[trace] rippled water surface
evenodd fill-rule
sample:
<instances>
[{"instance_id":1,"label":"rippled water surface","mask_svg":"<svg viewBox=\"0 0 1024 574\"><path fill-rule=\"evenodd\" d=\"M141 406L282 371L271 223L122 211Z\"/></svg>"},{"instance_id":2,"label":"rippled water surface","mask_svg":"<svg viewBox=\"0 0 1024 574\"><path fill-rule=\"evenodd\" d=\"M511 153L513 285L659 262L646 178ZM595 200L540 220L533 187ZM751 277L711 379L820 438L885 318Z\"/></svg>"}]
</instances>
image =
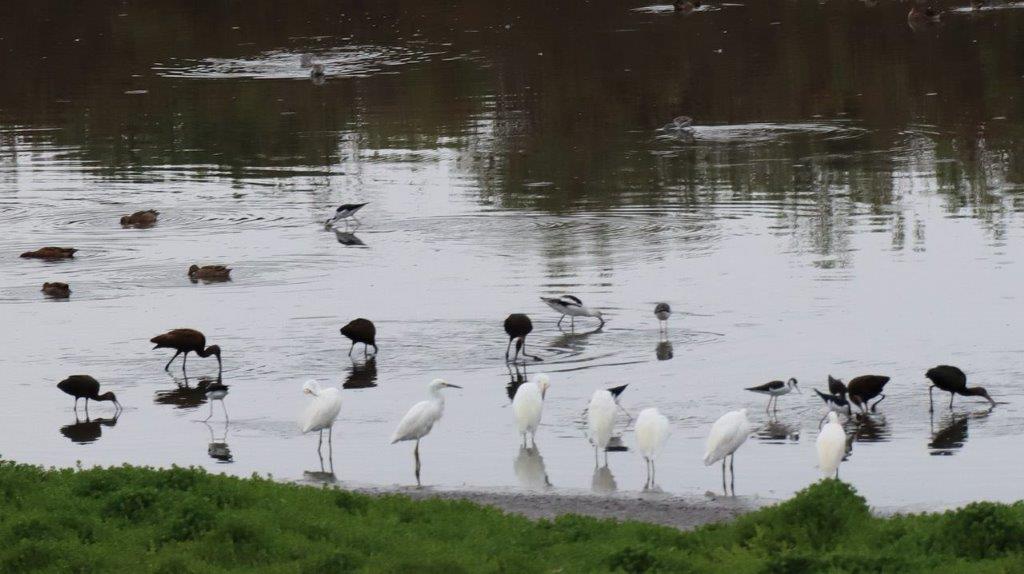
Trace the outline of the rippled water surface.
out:
<instances>
[{"instance_id":1,"label":"rippled water surface","mask_svg":"<svg viewBox=\"0 0 1024 574\"><path fill-rule=\"evenodd\" d=\"M620 403L630 414L654 405L671 418L674 433L658 464L658 487L679 495L721 490L720 473L700 463L708 425L725 411L746 406L760 429L736 456L736 492L782 499L817 478L814 442L823 407L810 388L826 388L826 376L891 375L879 412L846 425L857 438L840 474L878 506L939 507L976 499L1018 500L1024 462L1012 456L1024 427L1020 285L1024 282L1024 12L1000 3L979 12L951 11L940 26L908 26L903 4L776 2L719 4L684 17L660 5L529 2L446 4L419 3L208 3L183 9L132 1L69 12L58 2L21 3L0 24L0 219L0 363L4 400L0 456L45 465L103 464L196 465L234 474L268 473L283 479L383 485L413 484L412 444L388 445L392 428L435 376L465 387L450 391L444 419L422 443L424 485L639 492L645 467L633 450L609 452L609 467L595 469L582 414L593 389L629 383ZM217 373L214 360L191 357L187 381L147 339L174 327L197 327L224 350L227 416L201 392ZM308 377L345 388L330 472L317 456L316 439L295 430ZM537 450L519 448L506 386L541 372L552 376ZM930 416L924 371L938 363L958 364L1002 404L958 398L950 412L944 392ZM127 407L117 420L107 403L92 404L89 421L54 384L75 372L92 374ZM528 312L535 324L527 344L544 362L506 367L502 320L511 312ZM537 298L572 293L605 312L606 326L581 318L571 330ZM356 316L376 321L380 356L348 355L339 327ZM804 392L781 397L776 415L746 386L796 376ZM368 200L357 227L338 234L322 226L335 205ZM193 285L185 273L190 263L230 265L232 282ZM77 247L74 261L20 260L19 253L47 245ZM150 229L121 229L119 216L141 209L159 210L159 223ZM45 281L68 281L74 294L68 301L47 300L39 290ZM313 83L299 61L306 52L327 67L327 80ZM660 300L676 310L664 338L651 311ZM632 448L631 423L623 413L616 432ZM678 129L672 118L692 116L692 129Z\"/></svg>"}]
</instances>

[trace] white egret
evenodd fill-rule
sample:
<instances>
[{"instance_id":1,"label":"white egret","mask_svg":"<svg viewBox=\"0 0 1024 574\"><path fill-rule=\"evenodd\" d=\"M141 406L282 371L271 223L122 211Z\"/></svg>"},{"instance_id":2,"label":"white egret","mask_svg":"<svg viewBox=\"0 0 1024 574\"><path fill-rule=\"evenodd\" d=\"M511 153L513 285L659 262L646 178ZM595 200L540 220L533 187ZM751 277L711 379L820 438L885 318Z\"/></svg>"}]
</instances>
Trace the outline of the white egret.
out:
<instances>
[{"instance_id":1,"label":"white egret","mask_svg":"<svg viewBox=\"0 0 1024 574\"><path fill-rule=\"evenodd\" d=\"M634 430L638 449L645 460L649 484L653 485L655 476L654 467L654 460L664 447L671 433L668 418L661 414L657 408L646 408L640 412L636 420L635 430Z\"/></svg>"},{"instance_id":2,"label":"white egret","mask_svg":"<svg viewBox=\"0 0 1024 574\"><path fill-rule=\"evenodd\" d=\"M846 453L847 436L835 412L829 412L826 424L821 428L816 441L819 468L825 477L834 476L838 479L838 468Z\"/></svg>"},{"instance_id":3,"label":"white egret","mask_svg":"<svg viewBox=\"0 0 1024 574\"><path fill-rule=\"evenodd\" d=\"M310 395L314 398L306 408L299 420L299 428L304 433L319 431L318 454L322 446L323 430L328 430L329 452L332 448L332 441L333 425L339 414L342 402L340 389L332 387L323 388L318 381L310 379L303 386L303 393Z\"/></svg>"},{"instance_id":4,"label":"white egret","mask_svg":"<svg viewBox=\"0 0 1024 574\"><path fill-rule=\"evenodd\" d=\"M605 452L605 460L607 464L607 447L614 429L615 417L618 407L610 391L603 389L599 389L594 392L590 401L587 414L588 432L591 441L595 448L595 463L600 450Z\"/></svg>"},{"instance_id":5,"label":"white egret","mask_svg":"<svg viewBox=\"0 0 1024 574\"><path fill-rule=\"evenodd\" d=\"M403 417L391 438L392 444L402 441L416 440L416 445L414 450L416 479L419 485L421 464L419 454L419 441L429 433L435 423L439 421L443 414L445 401L441 392L445 387L458 388L463 388L457 385L450 384L441 379L434 379L428 386L430 398L415 404Z\"/></svg>"},{"instance_id":6,"label":"white egret","mask_svg":"<svg viewBox=\"0 0 1024 574\"><path fill-rule=\"evenodd\" d=\"M530 434L531 441L535 447L535 435L541 420L545 395L550 385L550 378L545 374L539 374L534 381L521 384L517 389L512 402L512 407L516 420L519 432L523 438L523 446L526 447L526 435Z\"/></svg>"},{"instance_id":7,"label":"white egret","mask_svg":"<svg viewBox=\"0 0 1024 574\"><path fill-rule=\"evenodd\" d=\"M734 454L747 439L753 428L747 418L747 409L741 409L724 414L712 425L707 442L707 448L703 460L705 465L709 466L720 460L722 461L723 490L726 490L726 458L729 458L729 465L732 478L731 482L734 494Z\"/></svg>"}]
</instances>

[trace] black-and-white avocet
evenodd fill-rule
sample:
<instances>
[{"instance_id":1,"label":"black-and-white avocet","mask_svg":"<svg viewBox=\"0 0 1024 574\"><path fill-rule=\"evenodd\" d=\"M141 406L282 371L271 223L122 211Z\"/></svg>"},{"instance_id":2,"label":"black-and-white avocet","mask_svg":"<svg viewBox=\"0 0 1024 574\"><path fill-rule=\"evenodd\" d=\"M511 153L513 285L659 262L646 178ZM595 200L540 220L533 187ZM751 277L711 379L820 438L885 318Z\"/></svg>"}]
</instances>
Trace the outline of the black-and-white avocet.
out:
<instances>
[{"instance_id":1,"label":"black-and-white avocet","mask_svg":"<svg viewBox=\"0 0 1024 574\"><path fill-rule=\"evenodd\" d=\"M600 323L599 327L604 325L605 321L600 310L590 308L584 305L580 299L571 295L565 295L557 298L541 297L541 300L554 310L562 315L558 323L560 325L565 316L570 316L573 327L575 317L591 317L599 319Z\"/></svg>"}]
</instances>

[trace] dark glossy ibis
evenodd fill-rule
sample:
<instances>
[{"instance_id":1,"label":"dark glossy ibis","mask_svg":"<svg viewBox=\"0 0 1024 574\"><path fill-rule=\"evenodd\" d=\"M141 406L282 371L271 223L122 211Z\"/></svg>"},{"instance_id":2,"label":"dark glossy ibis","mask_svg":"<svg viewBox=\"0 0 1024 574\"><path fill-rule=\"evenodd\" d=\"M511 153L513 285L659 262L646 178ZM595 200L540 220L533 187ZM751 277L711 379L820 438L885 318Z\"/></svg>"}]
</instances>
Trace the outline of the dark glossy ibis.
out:
<instances>
[{"instance_id":1,"label":"dark glossy ibis","mask_svg":"<svg viewBox=\"0 0 1024 574\"><path fill-rule=\"evenodd\" d=\"M870 410L874 411L879 403L886 397L882 392L886 384L890 381L890 377L886 376L872 375L863 375L851 379L847 385L848 396L851 403L857 405L863 412L867 412L869 401L875 397L880 396L879 400L870 406Z\"/></svg>"},{"instance_id":2,"label":"dark glossy ibis","mask_svg":"<svg viewBox=\"0 0 1024 574\"><path fill-rule=\"evenodd\" d=\"M965 373L957 367L948 365L940 365L926 371L926 377L933 383L929 388L929 395L930 411L933 410L932 392L935 386L951 394L949 408L951 409L955 395L959 394L963 396L981 396L988 400L993 408L996 404L983 387L967 387L967 379Z\"/></svg>"},{"instance_id":3,"label":"dark glossy ibis","mask_svg":"<svg viewBox=\"0 0 1024 574\"><path fill-rule=\"evenodd\" d=\"M199 280L210 281L229 281L230 277L231 269L222 265L213 265L201 266L193 264L189 268L187 273L193 284Z\"/></svg>"},{"instance_id":4,"label":"dark glossy ibis","mask_svg":"<svg viewBox=\"0 0 1024 574\"><path fill-rule=\"evenodd\" d=\"M126 227L147 228L157 223L158 212L154 210L144 210L135 212L129 215L125 215L120 218L120 222L121 226Z\"/></svg>"},{"instance_id":5,"label":"dark glossy ibis","mask_svg":"<svg viewBox=\"0 0 1024 574\"><path fill-rule=\"evenodd\" d=\"M59 282L47 282L43 284L41 291L46 295L53 298L69 298L71 293L70 287L67 283Z\"/></svg>"},{"instance_id":6,"label":"dark glossy ibis","mask_svg":"<svg viewBox=\"0 0 1024 574\"><path fill-rule=\"evenodd\" d=\"M222 369L221 350L219 346L213 345L206 347L206 340L204 334L194 329L183 328L172 330L166 333L154 337L149 341L155 344L154 349L165 348L175 349L176 353L165 366L165 370L169 370L170 365L179 354L183 354L183 373L186 372L187 353L193 352L201 357L206 358L212 355L218 359L218 379Z\"/></svg>"},{"instance_id":7,"label":"dark glossy ibis","mask_svg":"<svg viewBox=\"0 0 1024 574\"><path fill-rule=\"evenodd\" d=\"M341 334L352 341L350 348L349 355L351 354L355 344L360 343L364 344L364 356L368 356L368 346L373 346L375 356L379 350L375 342L376 328L372 321L362 318L358 318L351 321L340 329Z\"/></svg>"},{"instance_id":8,"label":"dark glossy ibis","mask_svg":"<svg viewBox=\"0 0 1024 574\"><path fill-rule=\"evenodd\" d=\"M847 394L847 387L841 380L828 375L828 385L829 391L832 395L836 395L838 396Z\"/></svg>"},{"instance_id":9,"label":"dark glossy ibis","mask_svg":"<svg viewBox=\"0 0 1024 574\"><path fill-rule=\"evenodd\" d=\"M21 258L31 258L51 260L73 258L78 249L71 248L55 247L50 246L43 247L34 251L25 252L20 255Z\"/></svg>"},{"instance_id":10,"label":"dark glossy ibis","mask_svg":"<svg viewBox=\"0 0 1024 574\"><path fill-rule=\"evenodd\" d=\"M85 398L85 409L88 414L88 402L90 399L96 401L110 401L114 403L116 411L120 413L121 407L113 392L107 392L99 395L100 384L96 379L88 375L72 375L57 384L58 388L65 393L75 397L75 410L77 413L77 403L79 399Z\"/></svg>"},{"instance_id":11,"label":"dark glossy ibis","mask_svg":"<svg viewBox=\"0 0 1024 574\"><path fill-rule=\"evenodd\" d=\"M509 342L506 349L506 353L505 357L507 362L509 361L509 351L514 340L515 342L515 354L511 360L514 362L521 351L523 356L531 358L537 361L541 361L541 358L527 354L525 347L525 341L526 337L533 329L532 322L527 315L519 313L513 313L506 318L503 325L506 333L509 337Z\"/></svg>"}]
</instances>

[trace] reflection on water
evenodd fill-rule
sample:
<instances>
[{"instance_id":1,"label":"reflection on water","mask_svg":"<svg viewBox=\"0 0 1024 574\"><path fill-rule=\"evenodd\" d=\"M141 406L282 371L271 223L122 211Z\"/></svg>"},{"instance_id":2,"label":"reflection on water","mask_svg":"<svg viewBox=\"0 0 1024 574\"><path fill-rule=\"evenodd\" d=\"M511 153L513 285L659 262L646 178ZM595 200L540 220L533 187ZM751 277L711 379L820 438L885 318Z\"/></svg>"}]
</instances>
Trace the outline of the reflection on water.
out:
<instances>
[{"instance_id":1,"label":"reflection on water","mask_svg":"<svg viewBox=\"0 0 1024 574\"><path fill-rule=\"evenodd\" d=\"M347 389L357 389L372 388L377 386L378 373L377 370L377 357L374 355L362 360L353 359L352 365L346 378L342 384L342 388Z\"/></svg>"},{"instance_id":2,"label":"reflection on water","mask_svg":"<svg viewBox=\"0 0 1024 574\"><path fill-rule=\"evenodd\" d=\"M880 413L856 413L854 417L850 418L844 426L849 436L852 432L853 439L857 442L882 442L890 440L891 432L885 415Z\"/></svg>"},{"instance_id":3,"label":"reflection on water","mask_svg":"<svg viewBox=\"0 0 1024 574\"><path fill-rule=\"evenodd\" d=\"M594 493L603 494L614 493L617 489L617 484L609 466L606 464L602 466L595 466L592 477L591 484L591 489Z\"/></svg>"},{"instance_id":4,"label":"reflection on water","mask_svg":"<svg viewBox=\"0 0 1024 574\"><path fill-rule=\"evenodd\" d=\"M189 377L176 377L171 375L176 386L172 389L159 390L155 392L154 403L162 405L170 405L180 409L194 409L206 403L208 399L207 392L208 386L217 381L217 378L202 377L194 385L190 385Z\"/></svg>"},{"instance_id":5,"label":"reflection on water","mask_svg":"<svg viewBox=\"0 0 1024 574\"><path fill-rule=\"evenodd\" d=\"M936 417L932 415L930 421L931 439L928 445L930 454L934 456L952 456L959 449L963 447L968 438L968 428L971 421L982 421L988 418L992 412L992 407L972 412L952 412Z\"/></svg>"},{"instance_id":6,"label":"reflection on water","mask_svg":"<svg viewBox=\"0 0 1024 574\"><path fill-rule=\"evenodd\" d=\"M673 356L673 346L671 342L666 340L657 344L655 354L657 359L660 361L672 360Z\"/></svg>"},{"instance_id":7,"label":"reflection on water","mask_svg":"<svg viewBox=\"0 0 1024 574\"><path fill-rule=\"evenodd\" d=\"M544 460L536 446L530 447L521 446L513 462L513 469L520 486L531 489L545 489L552 486L549 480L545 467Z\"/></svg>"},{"instance_id":8,"label":"reflection on water","mask_svg":"<svg viewBox=\"0 0 1024 574\"><path fill-rule=\"evenodd\" d=\"M528 378L525 364L521 366L517 363L506 363L506 367L508 372L509 381L506 385L506 393L509 400L513 400L519 387L528 380Z\"/></svg>"},{"instance_id":9,"label":"reflection on water","mask_svg":"<svg viewBox=\"0 0 1024 574\"><path fill-rule=\"evenodd\" d=\"M87 414L84 421L80 420L76 412L76 423L65 425L60 428L61 434L75 443L82 444L89 444L98 440L102 435L103 431L103 427L114 427L118 421L118 415L111 418L96 418L90 419Z\"/></svg>"},{"instance_id":10,"label":"reflection on water","mask_svg":"<svg viewBox=\"0 0 1024 574\"><path fill-rule=\"evenodd\" d=\"M227 437L229 426L227 421L224 422L223 429L219 437L214 435L214 427L205 421L200 421L209 429L210 437L207 450L209 457L215 460L219 463L230 463L234 462L232 453L227 442Z\"/></svg>"},{"instance_id":11,"label":"reflection on water","mask_svg":"<svg viewBox=\"0 0 1024 574\"><path fill-rule=\"evenodd\" d=\"M771 416L764 425L757 429L755 436L761 441L769 443L781 444L788 442L799 442L800 436L800 422L796 420L788 421L780 419L776 416Z\"/></svg>"},{"instance_id":12,"label":"reflection on water","mask_svg":"<svg viewBox=\"0 0 1024 574\"><path fill-rule=\"evenodd\" d=\"M551 340L548 346L553 349L563 352L568 355L580 355L586 348L591 336L602 332L603 327L599 327L586 331L580 331L572 330L566 331L560 329L561 334Z\"/></svg>"},{"instance_id":13,"label":"reflection on water","mask_svg":"<svg viewBox=\"0 0 1024 574\"><path fill-rule=\"evenodd\" d=\"M366 245L360 238L356 236L354 232L348 232L337 230L334 230L335 236L338 242L343 245L353 247L365 247Z\"/></svg>"}]
</instances>

